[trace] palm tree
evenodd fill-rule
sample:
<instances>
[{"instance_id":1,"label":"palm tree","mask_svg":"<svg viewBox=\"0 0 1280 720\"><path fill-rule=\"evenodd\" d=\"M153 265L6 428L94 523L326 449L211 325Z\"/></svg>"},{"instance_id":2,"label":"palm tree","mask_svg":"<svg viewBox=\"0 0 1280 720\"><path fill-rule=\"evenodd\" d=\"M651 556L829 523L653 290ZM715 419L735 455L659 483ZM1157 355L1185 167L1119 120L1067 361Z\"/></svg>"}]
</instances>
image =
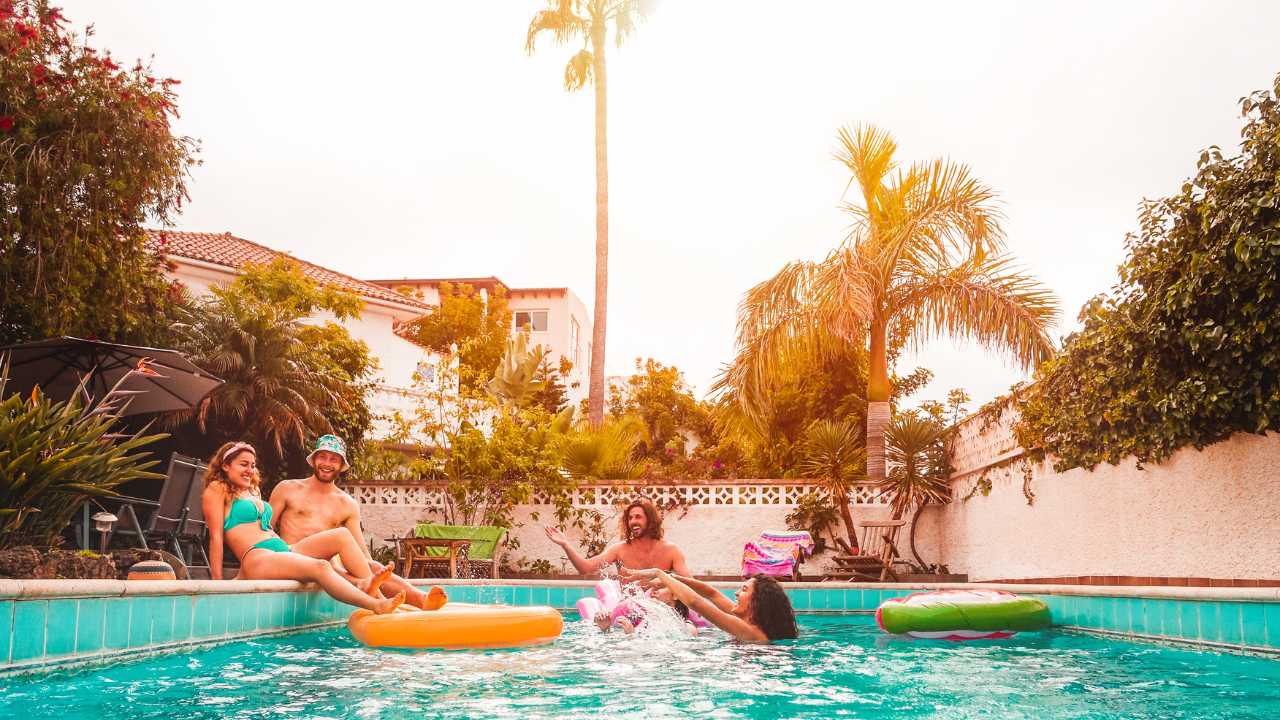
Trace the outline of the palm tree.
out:
<instances>
[{"instance_id":1,"label":"palm tree","mask_svg":"<svg viewBox=\"0 0 1280 720\"><path fill-rule=\"evenodd\" d=\"M533 54L537 35L549 32L559 45L581 38L584 47L569 59L564 75L564 88L571 93L592 83L595 93L596 209L595 292L589 375L589 424L598 429L603 422L606 389L604 381L608 271L608 209L606 41L611 21L618 48L635 29L637 23L647 16L646 4L640 0L548 0L548 9L537 12L527 29L526 52Z\"/></svg>"},{"instance_id":2,"label":"palm tree","mask_svg":"<svg viewBox=\"0 0 1280 720\"><path fill-rule=\"evenodd\" d=\"M910 509L916 509L912 518L909 544L913 555L920 566L925 565L916 548L917 521L925 506L931 503L944 504L950 500L948 452L946 445L947 429L937 420L912 413L906 413L893 419L886 428L885 437L888 458L891 468L886 479L878 483L881 493L890 497L893 519L898 520Z\"/></svg>"},{"instance_id":3,"label":"palm tree","mask_svg":"<svg viewBox=\"0 0 1280 720\"><path fill-rule=\"evenodd\" d=\"M972 339L985 348L1002 351L1026 369L1048 357L1054 350L1047 331L1058 315L1056 298L1031 277L1016 270L1010 257L1005 255L996 193L972 176L968 167L942 159L900 168L893 159L897 144L887 132L867 126L840 129L836 158L848 168L861 193L861 200L840 206L853 220L847 237L821 262L797 261L787 265L773 277L749 290L740 304L736 358L717 381L717 390L734 390L746 413L757 415L767 412L769 388L795 357L814 352L829 356L841 346L869 347L866 445L868 478L877 482L885 478L884 428L890 416L889 352L907 343L919 345L940 334Z\"/></svg>"},{"instance_id":4,"label":"palm tree","mask_svg":"<svg viewBox=\"0 0 1280 720\"><path fill-rule=\"evenodd\" d=\"M850 507L848 492L849 485L854 477L861 474L865 466L866 454L859 441L859 428L853 423L845 421L817 420L806 429L804 444L805 459L801 463L801 470L810 476L822 478L827 485L831 500L839 511L845 527L849 549L856 551L858 544Z\"/></svg>"},{"instance_id":5,"label":"palm tree","mask_svg":"<svg viewBox=\"0 0 1280 720\"><path fill-rule=\"evenodd\" d=\"M287 458L286 448L301 448L310 437L332 430L326 415L344 407L342 392L344 380L312 366L304 356L309 345L301 339L306 327L290 310L247 300L236 292L220 292L196 305L187 322L176 327L194 363L226 381L189 412L175 413L166 423L174 427L191 420L212 445L231 439L253 439L260 452L274 450L274 460ZM275 469L270 455L258 460Z\"/></svg>"}]
</instances>

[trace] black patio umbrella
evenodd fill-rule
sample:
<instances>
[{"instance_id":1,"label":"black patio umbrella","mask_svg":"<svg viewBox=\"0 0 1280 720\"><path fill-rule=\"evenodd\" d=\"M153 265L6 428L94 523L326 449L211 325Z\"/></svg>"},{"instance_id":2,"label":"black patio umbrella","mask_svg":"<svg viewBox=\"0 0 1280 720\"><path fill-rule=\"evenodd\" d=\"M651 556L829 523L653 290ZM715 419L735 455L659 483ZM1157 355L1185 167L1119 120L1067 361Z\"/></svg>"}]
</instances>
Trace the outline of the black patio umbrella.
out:
<instances>
[{"instance_id":1,"label":"black patio umbrella","mask_svg":"<svg viewBox=\"0 0 1280 720\"><path fill-rule=\"evenodd\" d=\"M121 412L122 416L189 410L223 382L195 365L176 350L130 346L69 337L63 337L34 342L0 347L0 366L8 365L8 378L3 394L29 394L36 385L50 398L60 401L73 397L85 377L85 391L93 403L100 402L114 387L130 399L127 407Z\"/></svg>"}]
</instances>

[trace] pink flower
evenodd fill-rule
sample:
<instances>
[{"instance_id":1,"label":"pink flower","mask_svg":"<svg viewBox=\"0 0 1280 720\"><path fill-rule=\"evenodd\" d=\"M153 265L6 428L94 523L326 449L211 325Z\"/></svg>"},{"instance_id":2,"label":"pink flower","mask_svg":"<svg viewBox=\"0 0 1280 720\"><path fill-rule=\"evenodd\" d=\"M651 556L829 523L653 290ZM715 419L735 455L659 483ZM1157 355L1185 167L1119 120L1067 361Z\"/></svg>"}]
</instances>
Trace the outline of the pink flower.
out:
<instances>
[{"instance_id":1,"label":"pink flower","mask_svg":"<svg viewBox=\"0 0 1280 720\"><path fill-rule=\"evenodd\" d=\"M9 116L0 116L0 131L9 132L13 127L15 122L13 117Z\"/></svg>"}]
</instances>

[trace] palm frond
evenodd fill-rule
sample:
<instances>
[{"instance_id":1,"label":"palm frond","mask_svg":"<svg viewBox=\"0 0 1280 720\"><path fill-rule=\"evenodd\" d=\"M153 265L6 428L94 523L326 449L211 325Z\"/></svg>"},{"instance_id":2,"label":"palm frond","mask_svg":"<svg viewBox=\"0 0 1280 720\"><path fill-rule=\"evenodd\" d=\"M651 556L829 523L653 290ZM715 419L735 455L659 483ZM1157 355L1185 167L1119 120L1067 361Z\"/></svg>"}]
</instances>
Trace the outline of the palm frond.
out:
<instances>
[{"instance_id":1,"label":"palm frond","mask_svg":"<svg viewBox=\"0 0 1280 720\"><path fill-rule=\"evenodd\" d=\"M564 79L564 89L570 92L578 90L594 81L594 72L593 67L594 57L590 50L584 48L571 57L565 68Z\"/></svg>"},{"instance_id":2,"label":"palm frond","mask_svg":"<svg viewBox=\"0 0 1280 720\"><path fill-rule=\"evenodd\" d=\"M986 349L1005 353L1026 369L1051 356L1055 349L1047 330L1057 322L1059 310L1055 296L1032 276L1018 271L1010 256L972 258L952 267L937 267L931 272L918 275L896 288L889 304L898 310L894 321L909 329L911 340L917 345L939 335L973 339Z\"/></svg>"},{"instance_id":3,"label":"palm frond","mask_svg":"<svg viewBox=\"0 0 1280 720\"><path fill-rule=\"evenodd\" d=\"M886 176L896 167L893 157L896 150L896 143L891 134L871 124L838 128L839 147L832 156L848 168L852 175L850 183L857 182L863 194L866 209L873 212L876 204L875 191L883 185Z\"/></svg>"},{"instance_id":4,"label":"palm frond","mask_svg":"<svg viewBox=\"0 0 1280 720\"><path fill-rule=\"evenodd\" d=\"M751 418L758 419L765 410L768 395L788 367L802 366L807 359L829 355L852 342L860 342L869 305L861 272L851 256L836 251L822 263L792 262L773 277L751 288L740 302L736 358L719 376L713 386L713 393L732 389Z\"/></svg>"},{"instance_id":5,"label":"palm frond","mask_svg":"<svg viewBox=\"0 0 1280 720\"><path fill-rule=\"evenodd\" d=\"M525 50L530 55L534 54L536 38L539 34L550 33L557 45L564 45L576 37L585 36L588 31L588 20L579 14L579 3L572 0L548 0L549 9L537 12L531 22L528 29Z\"/></svg>"}]
</instances>

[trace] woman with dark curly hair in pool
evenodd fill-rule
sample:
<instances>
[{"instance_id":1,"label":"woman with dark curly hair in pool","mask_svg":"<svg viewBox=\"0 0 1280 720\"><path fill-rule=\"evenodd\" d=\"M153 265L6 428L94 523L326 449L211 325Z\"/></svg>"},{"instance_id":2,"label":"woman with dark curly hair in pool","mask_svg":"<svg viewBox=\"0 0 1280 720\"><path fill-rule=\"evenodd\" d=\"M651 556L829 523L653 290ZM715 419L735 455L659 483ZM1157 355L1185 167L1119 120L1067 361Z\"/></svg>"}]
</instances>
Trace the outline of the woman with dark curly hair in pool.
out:
<instances>
[{"instance_id":1,"label":"woman with dark curly hair in pool","mask_svg":"<svg viewBox=\"0 0 1280 720\"><path fill-rule=\"evenodd\" d=\"M221 579L224 540L241 563L239 577L247 579L286 579L315 582L337 600L382 614L394 611L405 599L403 591L392 598L381 597L378 587L393 570L390 566L375 576L351 533L344 527L310 536L290 547L271 528L271 507L261 496L256 465L256 452L247 442L224 443L209 461L202 498L202 506L209 533L209 558L212 579ZM328 559L337 554L356 580L354 584L337 573Z\"/></svg>"},{"instance_id":2,"label":"woman with dark curly hair in pool","mask_svg":"<svg viewBox=\"0 0 1280 720\"><path fill-rule=\"evenodd\" d=\"M626 582L641 582L654 589L666 588L680 601L708 621L741 641L762 642L796 638L798 634L794 611L789 599L779 583L771 577L758 575L746 579L740 587L733 603L710 584L691 578L673 575L654 569L633 571L622 569L619 576Z\"/></svg>"}]
</instances>

